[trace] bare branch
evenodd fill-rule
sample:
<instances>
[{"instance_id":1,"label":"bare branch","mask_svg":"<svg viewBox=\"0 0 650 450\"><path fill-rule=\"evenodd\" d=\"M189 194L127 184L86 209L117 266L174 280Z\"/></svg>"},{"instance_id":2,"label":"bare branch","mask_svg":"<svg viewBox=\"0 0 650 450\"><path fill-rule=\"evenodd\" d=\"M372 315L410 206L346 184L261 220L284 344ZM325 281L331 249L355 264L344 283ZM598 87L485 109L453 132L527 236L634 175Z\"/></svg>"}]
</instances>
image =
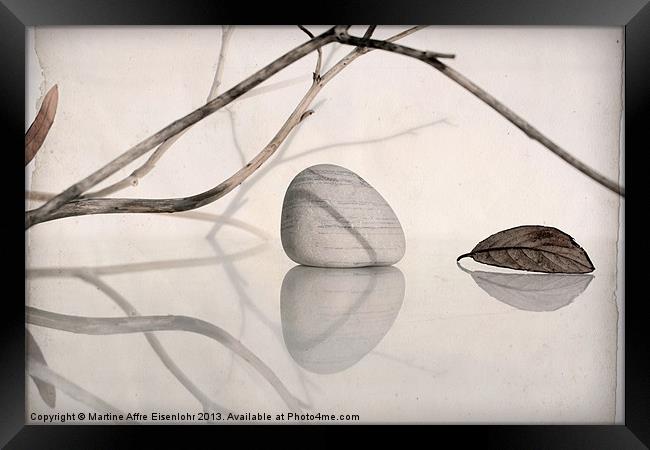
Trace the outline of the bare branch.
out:
<instances>
[{"instance_id":1,"label":"bare branch","mask_svg":"<svg viewBox=\"0 0 650 450\"><path fill-rule=\"evenodd\" d=\"M71 186L39 208L29 212L26 218L26 226L31 222L36 222L45 217L66 203L77 198L82 194L120 169L146 153L156 146L230 103L243 94L294 62L322 46L335 41L337 27L335 27L297 47L258 71L218 97L183 117L177 120L139 143L103 167Z\"/></svg>"},{"instance_id":2,"label":"bare branch","mask_svg":"<svg viewBox=\"0 0 650 450\"><path fill-rule=\"evenodd\" d=\"M322 76L319 82L313 84L287 120L266 147L245 166L226 180L208 191L192 196L183 198L161 199L82 199L70 201L49 215L42 217L34 216L31 211L27 213L26 226L29 227L38 223L70 216L116 213L173 213L195 209L210 203L224 196L235 188L251 175L275 152L290 133L304 118L310 104L323 87L336 75L358 57L370 51L372 49L355 48ZM414 27L391 38L395 39L406 36L416 31L419 27Z\"/></svg>"}]
</instances>

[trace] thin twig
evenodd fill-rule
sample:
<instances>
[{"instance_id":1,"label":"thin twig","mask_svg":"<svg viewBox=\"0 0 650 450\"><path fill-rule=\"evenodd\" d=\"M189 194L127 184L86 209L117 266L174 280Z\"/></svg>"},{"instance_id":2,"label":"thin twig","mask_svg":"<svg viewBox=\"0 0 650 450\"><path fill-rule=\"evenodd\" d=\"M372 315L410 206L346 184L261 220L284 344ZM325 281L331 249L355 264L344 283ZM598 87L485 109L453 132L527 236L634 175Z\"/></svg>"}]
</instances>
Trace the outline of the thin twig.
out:
<instances>
[{"instance_id":1,"label":"thin twig","mask_svg":"<svg viewBox=\"0 0 650 450\"><path fill-rule=\"evenodd\" d=\"M257 370L278 393L287 405L294 411L301 411L301 402L291 394L281 381L269 367L251 351L238 340L222 328L200 319L184 316L174 316L170 315L158 316L108 317L85 317L60 314L26 306L26 322L35 325L79 334L100 335L106 335L161 331L187 331L208 337L224 345L237 354Z\"/></svg>"},{"instance_id":2,"label":"thin twig","mask_svg":"<svg viewBox=\"0 0 650 450\"><path fill-rule=\"evenodd\" d=\"M364 34L363 38L366 39L370 38L371 36L374 32L376 28L376 25L370 25ZM401 38L401 35L397 35L387 41L393 41ZM409 30L412 30L417 31L418 28L419 30L419 27L413 27ZM403 35L406 36L406 34Z\"/></svg>"},{"instance_id":3,"label":"thin twig","mask_svg":"<svg viewBox=\"0 0 650 450\"><path fill-rule=\"evenodd\" d=\"M228 45L231 37L234 30L234 26L222 26L222 37L219 56L218 57L217 66L212 86L207 99L209 101L217 97L219 88L221 84L227 51L229 47Z\"/></svg>"},{"instance_id":4,"label":"thin twig","mask_svg":"<svg viewBox=\"0 0 650 450\"><path fill-rule=\"evenodd\" d=\"M314 72L313 73L313 79L314 81L318 81L320 77L321 68L322 60L322 48L318 48L317 51L317 60ZM311 38L313 39L315 36L305 27L301 25L297 26Z\"/></svg>"}]
</instances>

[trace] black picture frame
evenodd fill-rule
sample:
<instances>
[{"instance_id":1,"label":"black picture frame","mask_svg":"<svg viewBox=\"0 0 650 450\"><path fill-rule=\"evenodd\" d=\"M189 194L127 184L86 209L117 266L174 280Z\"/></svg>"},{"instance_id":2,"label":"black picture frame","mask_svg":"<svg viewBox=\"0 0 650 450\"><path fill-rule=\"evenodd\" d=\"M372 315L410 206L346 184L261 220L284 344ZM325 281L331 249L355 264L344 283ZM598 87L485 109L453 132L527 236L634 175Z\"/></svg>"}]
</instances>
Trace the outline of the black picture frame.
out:
<instances>
[{"instance_id":1,"label":"black picture frame","mask_svg":"<svg viewBox=\"0 0 650 450\"><path fill-rule=\"evenodd\" d=\"M412 0L380 3L336 1L287 7L274 2L261 2L253 7L251 3L198 0L179 2L164 0L156 2L117 0L60 0L53 2L30 0L0 0L0 47L2 66L0 70L4 157L8 162L2 181L7 204L12 206L0 222L6 246L16 255L5 255L5 279L17 283L24 279L24 248L19 241L19 221L24 209L24 193L20 188L18 167L25 128L25 43L26 27L44 25L173 25L327 23L331 22L397 24L424 23L442 25L530 25L625 26L625 178L626 196L641 200L633 172L641 170L640 156L649 151L645 117L648 109L650 70L650 5L647 0L556 0L540 2L532 0L450 1L445 4ZM646 320L647 302L640 292L640 281L626 270L643 270L628 263L632 256L625 245L625 425L560 426L524 425L445 426L417 427L419 432L439 439L450 438L457 445L472 443L490 448L572 448L609 449L647 448L650 444L650 358ZM25 346L24 305L13 295L6 295L0 344L3 365L0 387L0 444L9 448L125 448L137 443L151 444L156 440L168 443L180 438L187 444L185 432L190 432L193 440L208 434L223 436L224 428L188 426L25 426ZM275 432L288 428L301 442L314 442L323 432L340 431L339 427L300 426L296 427L271 427L262 428ZM629 208L625 208L625 239L643 252L643 224L628 217ZM413 433L410 427L372 427L372 433L381 439L388 433ZM308 432L295 435L297 429Z\"/></svg>"}]
</instances>

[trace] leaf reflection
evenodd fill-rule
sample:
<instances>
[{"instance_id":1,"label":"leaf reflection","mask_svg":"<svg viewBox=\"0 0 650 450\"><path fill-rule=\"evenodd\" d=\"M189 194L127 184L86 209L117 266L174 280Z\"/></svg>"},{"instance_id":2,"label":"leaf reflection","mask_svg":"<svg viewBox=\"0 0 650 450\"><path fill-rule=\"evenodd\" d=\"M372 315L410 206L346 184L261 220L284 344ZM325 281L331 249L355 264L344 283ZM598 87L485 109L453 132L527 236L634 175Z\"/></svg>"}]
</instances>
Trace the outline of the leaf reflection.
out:
<instances>
[{"instance_id":1,"label":"leaf reflection","mask_svg":"<svg viewBox=\"0 0 650 450\"><path fill-rule=\"evenodd\" d=\"M545 274L489 272L483 271L469 271L458 264L459 268L470 275L477 285L493 298L521 310L540 312L557 310L569 304L584 292L595 276L584 274Z\"/></svg>"}]
</instances>

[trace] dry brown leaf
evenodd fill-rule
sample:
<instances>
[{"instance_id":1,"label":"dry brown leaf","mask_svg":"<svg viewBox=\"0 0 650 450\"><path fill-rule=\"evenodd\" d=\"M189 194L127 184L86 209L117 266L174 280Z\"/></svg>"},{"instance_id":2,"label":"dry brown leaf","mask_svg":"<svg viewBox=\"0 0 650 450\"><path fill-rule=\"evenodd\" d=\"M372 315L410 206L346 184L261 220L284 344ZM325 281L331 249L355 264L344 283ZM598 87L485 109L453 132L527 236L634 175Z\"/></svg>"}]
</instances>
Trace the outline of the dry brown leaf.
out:
<instances>
[{"instance_id":1,"label":"dry brown leaf","mask_svg":"<svg viewBox=\"0 0 650 450\"><path fill-rule=\"evenodd\" d=\"M27 165L34 157L42 145L52 125L56 113L58 102L58 86L54 85L48 92L44 98L40 109L35 119L29 128L25 136L25 165Z\"/></svg>"},{"instance_id":2,"label":"dry brown leaf","mask_svg":"<svg viewBox=\"0 0 650 450\"><path fill-rule=\"evenodd\" d=\"M478 243L471 252L458 257L457 261L465 257L472 257L475 261L490 265L520 270L549 273L589 273L595 269L585 250L576 243L571 236L555 228L535 225L527 225L513 228L499 232Z\"/></svg>"}]
</instances>

